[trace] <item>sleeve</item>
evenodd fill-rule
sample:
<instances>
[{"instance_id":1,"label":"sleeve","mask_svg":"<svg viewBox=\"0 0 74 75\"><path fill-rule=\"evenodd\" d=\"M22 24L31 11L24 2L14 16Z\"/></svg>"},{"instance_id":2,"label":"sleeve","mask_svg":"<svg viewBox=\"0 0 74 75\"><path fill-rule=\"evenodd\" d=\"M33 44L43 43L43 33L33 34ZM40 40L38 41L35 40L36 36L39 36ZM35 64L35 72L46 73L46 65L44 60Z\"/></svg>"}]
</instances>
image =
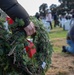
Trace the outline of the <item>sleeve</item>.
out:
<instances>
[{"instance_id":1,"label":"sleeve","mask_svg":"<svg viewBox=\"0 0 74 75\"><path fill-rule=\"evenodd\" d=\"M15 21L16 18L23 19L25 23L25 27L24 25L25 28L28 24L29 26L30 21L29 20L29 16L25 9L16 1L18 0L0 0L0 8L9 16Z\"/></svg>"},{"instance_id":2,"label":"sleeve","mask_svg":"<svg viewBox=\"0 0 74 75\"><path fill-rule=\"evenodd\" d=\"M72 19L73 22L70 28L69 32L71 40L74 42L74 19Z\"/></svg>"}]
</instances>

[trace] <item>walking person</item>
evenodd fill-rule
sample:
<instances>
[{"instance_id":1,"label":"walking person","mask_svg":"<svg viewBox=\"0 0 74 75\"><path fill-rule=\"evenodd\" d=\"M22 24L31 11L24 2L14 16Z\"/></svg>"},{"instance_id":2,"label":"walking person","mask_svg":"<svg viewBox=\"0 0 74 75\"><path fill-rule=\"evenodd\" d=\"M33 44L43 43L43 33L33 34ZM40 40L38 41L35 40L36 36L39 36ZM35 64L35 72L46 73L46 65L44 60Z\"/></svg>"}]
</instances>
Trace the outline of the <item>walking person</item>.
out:
<instances>
[{"instance_id":1,"label":"walking person","mask_svg":"<svg viewBox=\"0 0 74 75\"><path fill-rule=\"evenodd\" d=\"M48 10L47 14L46 15L46 21L50 24L51 30L52 28L52 17L51 10Z\"/></svg>"}]
</instances>

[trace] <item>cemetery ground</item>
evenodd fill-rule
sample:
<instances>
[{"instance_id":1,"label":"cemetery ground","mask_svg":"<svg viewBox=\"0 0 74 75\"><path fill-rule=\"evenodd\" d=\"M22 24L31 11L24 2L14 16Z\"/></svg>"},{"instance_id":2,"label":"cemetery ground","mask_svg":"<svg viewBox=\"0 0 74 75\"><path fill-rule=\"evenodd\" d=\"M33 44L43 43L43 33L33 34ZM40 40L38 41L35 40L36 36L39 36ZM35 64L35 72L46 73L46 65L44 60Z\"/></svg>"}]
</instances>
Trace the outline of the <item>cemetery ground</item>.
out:
<instances>
[{"instance_id":1,"label":"cemetery ground","mask_svg":"<svg viewBox=\"0 0 74 75\"><path fill-rule=\"evenodd\" d=\"M52 58L52 62L50 66L50 67L46 73L46 75L74 75L74 55L66 53L63 53L62 50L62 46L64 45L68 45L66 43L66 39L67 31L65 31L61 28L57 27L57 28L52 29L50 33L49 31L49 36L52 44L53 46L53 51Z\"/></svg>"}]
</instances>

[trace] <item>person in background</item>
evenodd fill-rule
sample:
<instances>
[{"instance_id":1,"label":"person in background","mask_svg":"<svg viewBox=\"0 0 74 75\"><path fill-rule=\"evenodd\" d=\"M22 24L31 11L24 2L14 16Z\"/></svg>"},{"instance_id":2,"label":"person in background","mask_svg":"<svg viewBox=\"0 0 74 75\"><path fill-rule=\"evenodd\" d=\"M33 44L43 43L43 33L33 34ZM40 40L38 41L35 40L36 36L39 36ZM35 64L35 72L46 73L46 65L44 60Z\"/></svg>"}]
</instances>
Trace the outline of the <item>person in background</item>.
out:
<instances>
[{"instance_id":1,"label":"person in background","mask_svg":"<svg viewBox=\"0 0 74 75\"><path fill-rule=\"evenodd\" d=\"M62 15L59 15L58 19L59 23L59 26L62 27L62 22L61 24L62 19Z\"/></svg>"},{"instance_id":2,"label":"person in background","mask_svg":"<svg viewBox=\"0 0 74 75\"><path fill-rule=\"evenodd\" d=\"M71 40L69 32L68 31L67 38L67 44L70 46L63 46L62 48L62 52L67 52L73 54L74 54L74 42Z\"/></svg>"},{"instance_id":3,"label":"person in background","mask_svg":"<svg viewBox=\"0 0 74 75\"><path fill-rule=\"evenodd\" d=\"M51 10L48 10L47 14L46 15L46 23L47 21L50 25L50 26L52 30L52 17Z\"/></svg>"},{"instance_id":4,"label":"person in background","mask_svg":"<svg viewBox=\"0 0 74 75\"><path fill-rule=\"evenodd\" d=\"M58 24L59 25L58 17L56 11L53 16L54 18L54 26L55 28Z\"/></svg>"},{"instance_id":5,"label":"person in background","mask_svg":"<svg viewBox=\"0 0 74 75\"><path fill-rule=\"evenodd\" d=\"M67 39L67 44L70 46L63 46L62 48L62 52L68 52L72 54L74 54L74 14L72 14L72 19L70 25L71 27L69 31L68 30Z\"/></svg>"},{"instance_id":6,"label":"person in background","mask_svg":"<svg viewBox=\"0 0 74 75\"><path fill-rule=\"evenodd\" d=\"M17 1L18 0L0 0L0 7L11 19L15 21L16 18L20 19L24 19L23 20L25 23L24 27L21 29L25 31L28 36L29 36L35 33L36 31L34 25L34 23L29 20L29 15L26 11Z\"/></svg>"},{"instance_id":7,"label":"person in background","mask_svg":"<svg viewBox=\"0 0 74 75\"><path fill-rule=\"evenodd\" d=\"M35 16L39 21L40 17L40 14L37 12L35 15Z\"/></svg>"}]
</instances>

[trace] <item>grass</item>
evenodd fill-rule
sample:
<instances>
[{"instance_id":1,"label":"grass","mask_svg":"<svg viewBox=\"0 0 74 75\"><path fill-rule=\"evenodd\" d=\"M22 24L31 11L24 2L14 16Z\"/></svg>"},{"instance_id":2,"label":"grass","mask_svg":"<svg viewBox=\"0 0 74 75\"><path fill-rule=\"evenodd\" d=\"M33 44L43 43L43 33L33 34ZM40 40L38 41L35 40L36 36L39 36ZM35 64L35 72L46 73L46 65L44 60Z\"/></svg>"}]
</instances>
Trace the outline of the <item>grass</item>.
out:
<instances>
[{"instance_id":1,"label":"grass","mask_svg":"<svg viewBox=\"0 0 74 75\"><path fill-rule=\"evenodd\" d=\"M61 28L54 28L54 30L53 28L49 34L51 40L52 38L52 40L56 38L65 38L67 34L67 31L65 31Z\"/></svg>"},{"instance_id":2,"label":"grass","mask_svg":"<svg viewBox=\"0 0 74 75\"><path fill-rule=\"evenodd\" d=\"M66 39L67 31L63 30L63 28L57 27L53 29L52 29L50 33L49 31L49 35L51 42L52 43L54 52L61 52L63 44L64 45L68 45L66 43Z\"/></svg>"}]
</instances>

